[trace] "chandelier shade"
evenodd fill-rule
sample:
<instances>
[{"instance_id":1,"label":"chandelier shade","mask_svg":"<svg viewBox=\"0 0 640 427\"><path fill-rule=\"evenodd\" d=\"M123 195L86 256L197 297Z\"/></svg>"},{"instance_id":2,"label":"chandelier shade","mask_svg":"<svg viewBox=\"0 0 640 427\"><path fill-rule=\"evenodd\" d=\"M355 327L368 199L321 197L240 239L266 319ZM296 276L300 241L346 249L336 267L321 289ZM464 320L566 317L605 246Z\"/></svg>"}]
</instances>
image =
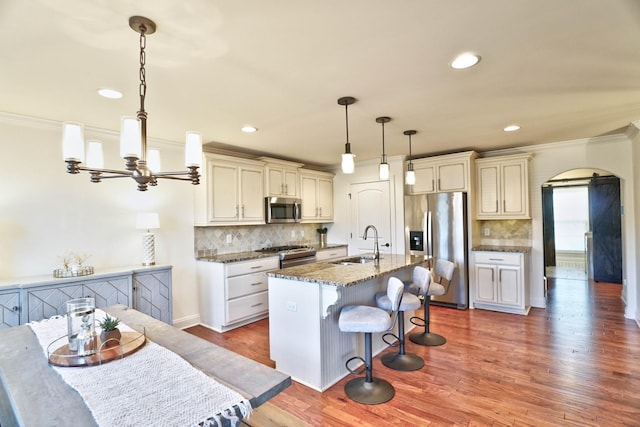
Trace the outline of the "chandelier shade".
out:
<instances>
[{"instance_id":1,"label":"chandelier shade","mask_svg":"<svg viewBox=\"0 0 640 427\"><path fill-rule=\"evenodd\" d=\"M139 86L140 106L136 116L121 116L120 139L120 155L125 161L125 170L105 169L103 163L102 146L96 141L90 141L87 152L87 166L80 166L85 161L84 142L84 128L82 124L71 122L63 122L63 158L67 165L67 172L71 174L78 174L82 171L89 171L91 182L98 183L104 179L130 177L136 181L139 191L146 191L149 186L155 186L159 178L187 181L195 185L199 184L200 177L198 170L202 162L202 137L200 133L192 131L186 132L185 155L185 171L165 172L160 172L160 156L158 150L147 150L147 113L144 108L147 85L145 65L146 57L146 35L155 33L156 27L155 23L147 18L139 16L131 16L129 20L129 26L140 35L140 65L139 72L140 82Z\"/></svg>"}]
</instances>

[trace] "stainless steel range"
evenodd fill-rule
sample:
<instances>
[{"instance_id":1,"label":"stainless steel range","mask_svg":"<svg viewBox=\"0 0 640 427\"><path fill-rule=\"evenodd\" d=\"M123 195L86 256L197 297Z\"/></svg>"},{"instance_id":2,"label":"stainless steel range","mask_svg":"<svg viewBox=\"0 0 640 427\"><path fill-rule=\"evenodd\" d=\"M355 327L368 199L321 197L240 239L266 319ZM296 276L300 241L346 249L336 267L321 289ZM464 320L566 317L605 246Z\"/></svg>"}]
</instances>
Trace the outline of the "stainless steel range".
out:
<instances>
[{"instance_id":1,"label":"stainless steel range","mask_svg":"<svg viewBox=\"0 0 640 427\"><path fill-rule=\"evenodd\" d=\"M280 261L280 268L284 268L316 262L316 249L307 246L297 245L285 245L283 246L275 246L258 249L257 252L270 253L278 254Z\"/></svg>"}]
</instances>

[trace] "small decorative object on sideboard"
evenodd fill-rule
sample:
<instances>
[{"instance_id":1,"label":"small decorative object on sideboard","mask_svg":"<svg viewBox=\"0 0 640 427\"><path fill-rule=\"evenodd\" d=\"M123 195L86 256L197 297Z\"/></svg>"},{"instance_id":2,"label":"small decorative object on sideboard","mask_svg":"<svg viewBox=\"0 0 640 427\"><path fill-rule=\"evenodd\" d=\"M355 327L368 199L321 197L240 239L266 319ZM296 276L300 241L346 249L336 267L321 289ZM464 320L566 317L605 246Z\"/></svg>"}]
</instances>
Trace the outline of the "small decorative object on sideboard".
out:
<instances>
[{"instance_id":1,"label":"small decorative object on sideboard","mask_svg":"<svg viewBox=\"0 0 640 427\"><path fill-rule=\"evenodd\" d=\"M120 345L121 333L118 328L120 321L117 317L110 317L107 313L103 320L99 322L98 326L100 327L102 331L100 337L102 344L107 347L111 347L113 345Z\"/></svg>"},{"instance_id":2,"label":"small decorative object on sideboard","mask_svg":"<svg viewBox=\"0 0 640 427\"><path fill-rule=\"evenodd\" d=\"M94 268L91 266L85 266L81 265L91 256L87 254L70 252L61 257L64 268L56 269L53 272L54 278L63 278L90 275L94 273Z\"/></svg>"}]
</instances>

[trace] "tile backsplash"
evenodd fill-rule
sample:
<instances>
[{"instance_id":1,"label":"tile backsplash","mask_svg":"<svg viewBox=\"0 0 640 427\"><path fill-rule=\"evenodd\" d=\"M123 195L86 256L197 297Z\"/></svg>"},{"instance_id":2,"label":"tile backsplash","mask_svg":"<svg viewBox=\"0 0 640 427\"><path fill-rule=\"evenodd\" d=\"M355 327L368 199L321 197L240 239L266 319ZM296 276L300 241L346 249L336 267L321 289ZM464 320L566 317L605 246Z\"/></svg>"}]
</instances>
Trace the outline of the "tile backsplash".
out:
<instances>
[{"instance_id":1,"label":"tile backsplash","mask_svg":"<svg viewBox=\"0 0 640 427\"><path fill-rule=\"evenodd\" d=\"M490 234L489 236L482 235L480 244L485 245L497 245L520 246L531 246L532 240L532 231L531 220L485 220L480 222L480 230L488 229Z\"/></svg>"},{"instance_id":2,"label":"tile backsplash","mask_svg":"<svg viewBox=\"0 0 640 427\"><path fill-rule=\"evenodd\" d=\"M322 226L321 224L269 224L253 226L228 226L194 227L195 245L194 251L196 257L255 250L264 247L291 244L317 244L319 240L318 234L316 230Z\"/></svg>"}]
</instances>

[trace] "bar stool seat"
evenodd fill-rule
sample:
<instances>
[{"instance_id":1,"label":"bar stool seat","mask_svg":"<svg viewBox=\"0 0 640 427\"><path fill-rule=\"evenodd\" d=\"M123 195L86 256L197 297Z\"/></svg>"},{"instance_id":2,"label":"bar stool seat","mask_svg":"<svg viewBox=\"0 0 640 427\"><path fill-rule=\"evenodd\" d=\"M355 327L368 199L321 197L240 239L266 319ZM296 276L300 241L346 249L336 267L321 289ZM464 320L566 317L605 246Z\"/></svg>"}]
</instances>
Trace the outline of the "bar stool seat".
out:
<instances>
[{"instance_id":1,"label":"bar stool seat","mask_svg":"<svg viewBox=\"0 0 640 427\"><path fill-rule=\"evenodd\" d=\"M398 309L398 336L392 332L388 332L382 336L383 341L391 346L397 346L400 350L396 353L388 353L382 356L381 360L384 365L392 369L400 371L411 371L421 369L424 365L424 360L415 354L405 352L405 329L404 312L416 310L421 307L421 301L417 296L406 292L403 295L402 300ZM375 295L376 305L380 308L387 311L392 311L392 306L391 301L384 291ZM398 341L394 343L386 340L391 337ZM429 276L426 274L427 280Z\"/></svg>"},{"instance_id":2,"label":"bar stool seat","mask_svg":"<svg viewBox=\"0 0 640 427\"><path fill-rule=\"evenodd\" d=\"M365 404L377 404L386 402L393 398L395 391L392 385L386 380L373 377L372 366L372 333L379 333L389 331L394 327L398 314L398 309L403 296L404 288L402 281L395 277L390 277L387 286L387 295L391 303L391 314L384 310L377 307L360 305L345 306L341 310L338 323L339 329L343 332L353 332L364 333L365 343L365 357L355 356L347 360L346 365L347 370L353 374L360 374L365 372L365 376L352 379L346 383L344 388L347 396L354 401ZM349 364L354 360L358 360L364 363L364 369L356 370L350 368Z\"/></svg>"}]
</instances>

